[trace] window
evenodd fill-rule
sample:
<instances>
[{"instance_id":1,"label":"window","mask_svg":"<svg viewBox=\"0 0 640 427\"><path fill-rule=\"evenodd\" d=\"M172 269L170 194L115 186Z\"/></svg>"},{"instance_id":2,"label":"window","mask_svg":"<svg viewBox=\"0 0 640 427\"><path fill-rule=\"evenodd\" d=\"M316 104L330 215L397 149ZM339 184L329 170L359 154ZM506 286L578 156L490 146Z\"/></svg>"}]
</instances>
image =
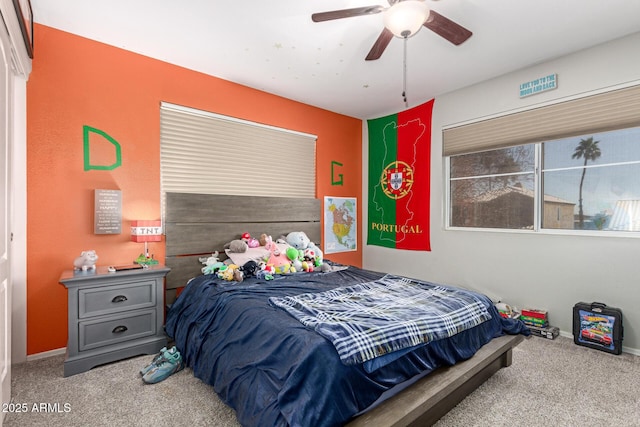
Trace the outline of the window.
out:
<instances>
[{"instance_id":1,"label":"window","mask_svg":"<svg viewBox=\"0 0 640 427\"><path fill-rule=\"evenodd\" d=\"M448 223L450 227L532 230L585 230L597 232L640 232L640 226L640 155L640 126L611 131L587 134L542 142L467 154L453 155L447 158L449 174L448 184Z\"/></svg>"},{"instance_id":2,"label":"window","mask_svg":"<svg viewBox=\"0 0 640 427\"><path fill-rule=\"evenodd\" d=\"M544 214L541 228L614 231L640 231L640 180L636 177L640 176L640 128L636 127L603 133L563 139L542 144L543 159L542 186L544 197ZM547 212L562 208L559 220L554 220Z\"/></svg>"},{"instance_id":3,"label":"window","mask_svg":"<svg viewBox=\"0 0 640 427\"><path fill-rule=\"evenodd\" d=\"M450 157L450 226L457 227L501 228L516 229L532 229L534 224L534 145L526 145Z\"/></svg>"}]
</instances>

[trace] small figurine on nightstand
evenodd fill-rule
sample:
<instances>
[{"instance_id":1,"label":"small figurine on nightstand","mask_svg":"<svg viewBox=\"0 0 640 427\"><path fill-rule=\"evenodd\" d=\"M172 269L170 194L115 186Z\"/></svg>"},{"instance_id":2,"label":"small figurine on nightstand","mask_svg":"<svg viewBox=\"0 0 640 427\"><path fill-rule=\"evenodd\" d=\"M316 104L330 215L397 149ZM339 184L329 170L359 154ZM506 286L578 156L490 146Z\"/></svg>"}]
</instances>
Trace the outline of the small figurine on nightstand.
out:
<instances>
[{"instance_id":1,"label":"small figurine on nightstand","mask_svg":"<svg viewBox=\"0 0 640 427\"><path fill-rule=\"evenodd\" d=\"M75 259L74 264L74 270L81 270L84 272L91 270L95 271L96 267L95 264L98 258L97 254L96 254L95 250L89 250L85 251L82 251L80 256Z\"/></svg>"},{"instance_id":2,"label":"small figurine on nightstand","mask_svg":"<svg viewBox=\"0 0 640 427\"><path fill-rule=\"evenodd\" d=\"M135 263L144 266L156 265L160 263L159 262L153 258L153 255L149 256L145 256L145 254L140 254L138 258L133 262Z\"/></svg>"}]
</instances>

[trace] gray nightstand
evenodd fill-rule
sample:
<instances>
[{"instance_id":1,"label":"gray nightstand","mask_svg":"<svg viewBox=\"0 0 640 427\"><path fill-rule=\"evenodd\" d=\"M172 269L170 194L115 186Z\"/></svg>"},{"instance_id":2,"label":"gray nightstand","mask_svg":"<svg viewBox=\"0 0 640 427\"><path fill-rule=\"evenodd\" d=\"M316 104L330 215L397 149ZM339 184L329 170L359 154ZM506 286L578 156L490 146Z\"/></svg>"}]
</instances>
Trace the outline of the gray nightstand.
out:
<instances>
[{"instance_id":1,"label":"gray nightstand","mask_svg":"<svg viewBox=\"0 0 640 427\"><path fill-rule=\"evenodd\" d=\"M106 267L98 267L95 272L65 271L59 280L68 290L68 338L66 358L64 364L64 377L86 371L98 365L142 354L155 354L168 343L163 329L164 315L164 278L171 269L157 265L144 269L109 272Z\"/></svg>"}]
</instances>

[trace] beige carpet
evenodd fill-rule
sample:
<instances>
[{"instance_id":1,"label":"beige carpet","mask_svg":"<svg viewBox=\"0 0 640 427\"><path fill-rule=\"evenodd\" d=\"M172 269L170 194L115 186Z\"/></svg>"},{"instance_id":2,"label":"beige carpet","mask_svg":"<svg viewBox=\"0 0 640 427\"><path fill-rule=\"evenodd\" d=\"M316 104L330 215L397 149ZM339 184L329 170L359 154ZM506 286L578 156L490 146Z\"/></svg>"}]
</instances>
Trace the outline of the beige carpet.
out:
<instances>
[{"instance_id":1,"label":"beige carpet","mask_svg":"<svg viewBox=\"0 0 640 427\"><path fill-rule=\"evenodd\" d=\"M12 392L14 405L26 403L29 408L27 413L7 413L3 426L83 427L104 426L126 427L131 426L209 426L234 427L239 426L234 411L219 400L212 388L193 376L191 369L186 368L159 384L147 385L142 380L138 371L152 360L153 356L142 356L111 364L97 367L87 372L63 378L63 355L14 366L12 374ZM34 412L30 409L34 403L58 404L59 409L54 412ZM65 403L69 410L65 412Z\"/></svg>"},{"instance_id":2,"label":"beige carpet","mask_svg":"<svg viewBox=\"0 0 640 427\"><path fill-rule=\"evenodd\" d=\"M501 370L437 423L438 427L487 426L640 426L640 358L627 354L617 356L577 346L569 339L560 337L555 340L532 337L515 348L512 366ZM7 413L4 426L169 426L238 426L233 410L220 402L211 388L194 377L189 368L156 385L144 385L138 373L139 369L150 361L151 356L139 357L95 368L88 372L66 378L62 377L62 355L13 366L13 406L28 407L27 413ZM50 412L33 412L34 403Z\"/></svg>"},{"instance_id":3,"label":"beige carpet","mask_svg":"<svg viewBox=\"0 0 640 427\"><path fill-rule=\"evenodd\" d=\"M576 427L640 426L640 358L629 354L615 355L575 345L572 339L561 337L551 340L532 336L514 349L512 366L498 372L438 422L437 427L479 426Z\"/></svg>"}]
</instances>

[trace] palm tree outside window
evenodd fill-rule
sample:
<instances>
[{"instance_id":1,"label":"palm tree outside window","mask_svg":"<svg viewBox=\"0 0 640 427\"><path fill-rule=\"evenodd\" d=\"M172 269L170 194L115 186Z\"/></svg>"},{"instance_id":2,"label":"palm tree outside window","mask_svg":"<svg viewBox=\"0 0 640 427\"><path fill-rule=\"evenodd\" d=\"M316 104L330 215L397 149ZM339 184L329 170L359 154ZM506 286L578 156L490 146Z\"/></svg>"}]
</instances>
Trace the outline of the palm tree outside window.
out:
<instances>
[{"instance_id":1,"label":"palm tree outside window","mask_svg":"<svg viewBox=\"0 0 640 427\"><path fill-rule=\"evenodd\" d=\"M581 139L572 156L573 159L579 159L584 158L584 162L582 172L579 188L579 212L578 217L579 225L579 229L584 229L583 195L583 188L586 171L586 167L589 160L594 161L601 156L601 151L598 145L599 141L594 141L593 136L585 139Z\"/></svg>"}]
</instances>

